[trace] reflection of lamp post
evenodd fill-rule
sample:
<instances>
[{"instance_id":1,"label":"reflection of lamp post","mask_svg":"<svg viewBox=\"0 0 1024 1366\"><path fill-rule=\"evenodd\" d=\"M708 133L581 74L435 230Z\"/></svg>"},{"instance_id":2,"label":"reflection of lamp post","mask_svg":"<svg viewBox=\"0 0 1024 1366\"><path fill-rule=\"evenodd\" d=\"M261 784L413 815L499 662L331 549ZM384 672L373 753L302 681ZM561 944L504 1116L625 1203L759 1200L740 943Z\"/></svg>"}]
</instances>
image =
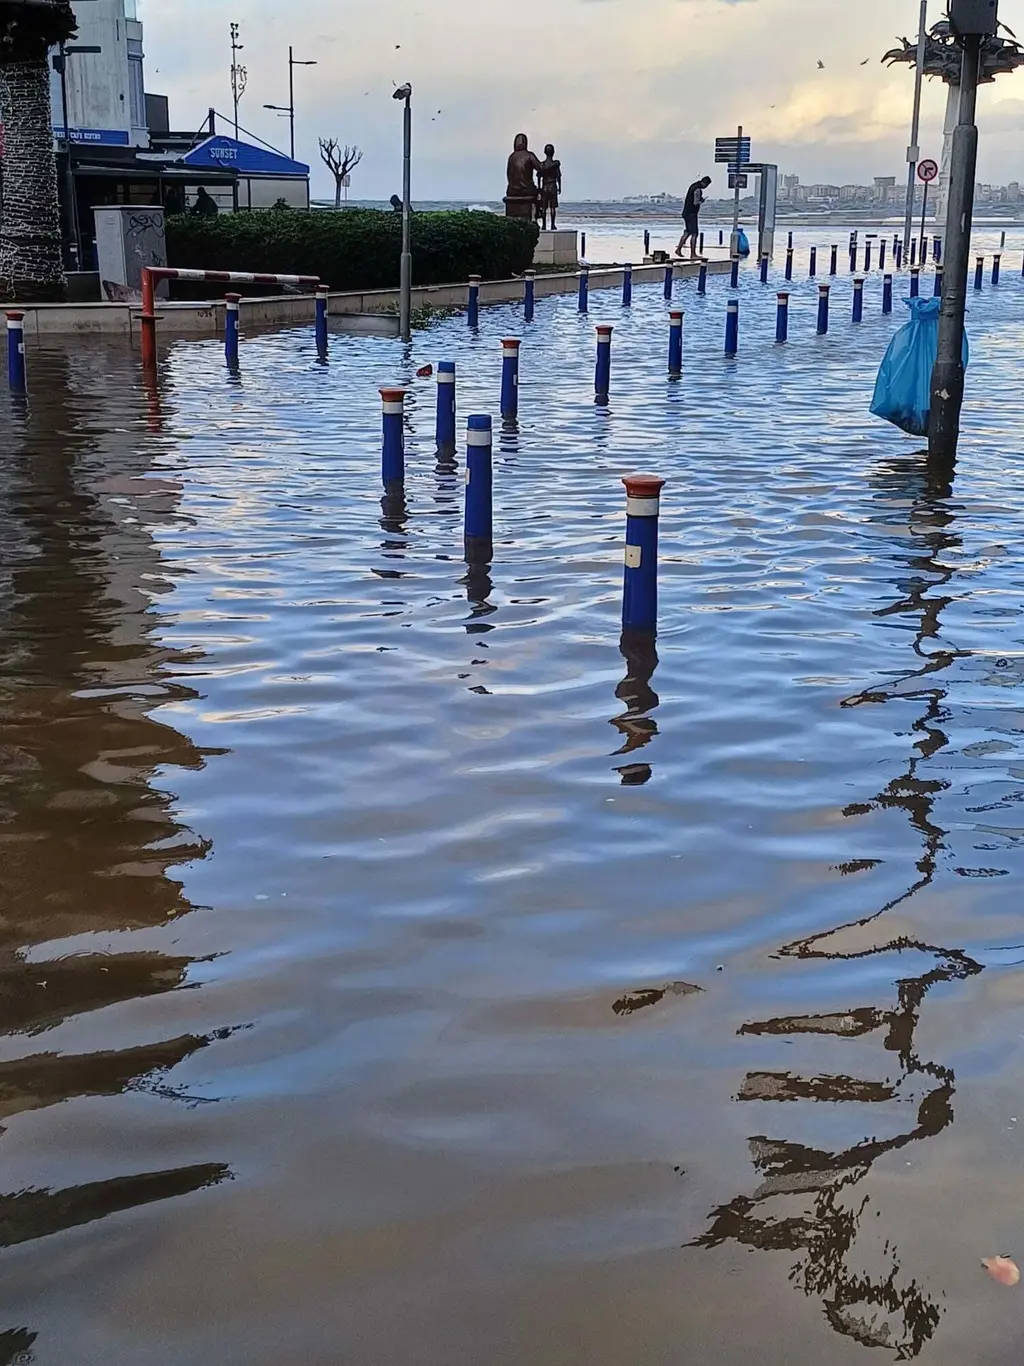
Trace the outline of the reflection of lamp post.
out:
<instances>
[{"instance_id":1,"label":"reflection of lamp post","mask_svg":"<svg viewBox=\"0 0 1024 1366\"><path fill-rule=\"evenodd\" d=\"M72 158L72 141L69 120L69 107L66 72L67 57L76 54L97 54L102 51L102 47L82 45L70 46L61 41L58 54L53 57L53 66L60 78L63 128L63 140L66 162L65 171L70 233L69 247L73 265L76 271L81 270L82 260L81 240L74 170Z\"/></svg>"},{"instance_id":2,"label":"reflection of lamp post","mask_svg":"<svg viewBox=\"0 0 1024 1366\"><path fill-rule=\"evenodd\" d=\"M289 76L289 106L279 106L272 104L263 104L265 109L288 114L290 122L290 153L294 162L296 152L295 139L295 108L294 85L294 67L299 66L310 66L319 64L314 60L299 61L293 58L293 47L289 45L288 54Z\"/></svg>"},{"instance_id":3,"label":"reflection of lamp post","mask_svg":"<svg viewBox=\"0 0 1024 1366\"><path fill-rule=\"evenodd\" d=\"M401 339L407 343L411 340L411 286L412 266L411 243L411 155L412 123L411 108L412 86L408 83L393 91L393 98L397 101L404 101L403 182L403 204L402 249L400 272L400 325Z\"/></svg>"}]
</instances>

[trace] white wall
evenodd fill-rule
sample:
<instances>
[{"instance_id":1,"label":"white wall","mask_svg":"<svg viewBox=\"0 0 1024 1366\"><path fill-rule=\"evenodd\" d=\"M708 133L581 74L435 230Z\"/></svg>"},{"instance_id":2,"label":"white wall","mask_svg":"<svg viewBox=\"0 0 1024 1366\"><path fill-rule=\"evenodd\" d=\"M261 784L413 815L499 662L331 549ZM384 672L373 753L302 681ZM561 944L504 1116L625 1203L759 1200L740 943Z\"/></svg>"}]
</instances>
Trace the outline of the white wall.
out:
<instances>
[{"instance_id":1,"label":"white wall","mask_svg":"<svg viewBox=\"0 0 1024 1366\"><path fill-rule=\"evenodd\" d=\"M282 197L291 208L308 208L308 183L305 179L287 178L254 178L241 179L239 183L239 207L257 209L271 208Z\"/></svg>"},{"instance_id":2,"label":"white wall","mask_svg":"<svg viewBox=\"0 0 1024 1366\"><path fill-rule=\"evenodd\" d=\"M142 25L125 16L126 0L84 0L74 6L79 32L68 46L100 46L101 53L72 53L67 59L67 83L70 124L72 128L86 130L115 130L127 134L130 145L148 145L148 136L145 127L144 100L140 109L136 100L133 120L133 83L138 94L143 83L139 61L132 68L129 57L129 39L136 53L141 53ZM51 71L51 100L53 121L56 128L63 127L60 76ZM128 0L129 9L134 15L134 1Z\"/></svg>"}]
</instances>

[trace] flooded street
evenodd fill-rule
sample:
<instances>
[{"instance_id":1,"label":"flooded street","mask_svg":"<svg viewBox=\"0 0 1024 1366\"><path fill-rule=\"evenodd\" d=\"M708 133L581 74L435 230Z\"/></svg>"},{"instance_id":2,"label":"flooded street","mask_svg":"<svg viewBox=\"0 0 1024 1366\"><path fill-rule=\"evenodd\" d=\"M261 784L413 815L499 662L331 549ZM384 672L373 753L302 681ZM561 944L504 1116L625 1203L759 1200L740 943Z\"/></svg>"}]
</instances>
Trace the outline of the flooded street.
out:
<instances>
[{"instance_id":1,"label":"flooded street","mask_svg":"<svg viewBox=\"0 0 1024 1366\"><path fill-rule=\"evenodd\" d=\"M29 348L29 413L0 401L0 1365L291 1366L798 1366L917 1359L932 1366L1008 1366L1020 1351L1022 1299L985 1277L981 1257L1024 1254L1024 653L1021 594L1024 295L1019 242L1005 258L1002 285L969 297L972 362L956 481L927 473L916 442L868 415L874 373L905 308L882 318L877 270L865 289L865 323L852 326L844 233L834 233L841 252L828 338L814 336L817 291L799 254L787 348L774 346L775 291L743 272L739 357L722 358L727 280L676 285L686 319L684 379L666 379L667 313L659 285L637 285L631 312L599 291L582 319L571 296L540 301L531 328L512 306L434 321L412 343L334 335L329 365L317 365L311 327L243 338L240 373L228 374L219 342L164 341L159 382L147 390L135 355L117 339ZM417 368L455 359L460 413L497 412L502 336L523 336L519 431L495 437L493 566L468 572L462 556L463 469L434 456L434 386ZM658 653L619 649L625 472L664 476ZM381 515L379 385L409 384L406 506ZM593 405L594 323L616 323L610 406Z\"/></svg>"}]
</instances>

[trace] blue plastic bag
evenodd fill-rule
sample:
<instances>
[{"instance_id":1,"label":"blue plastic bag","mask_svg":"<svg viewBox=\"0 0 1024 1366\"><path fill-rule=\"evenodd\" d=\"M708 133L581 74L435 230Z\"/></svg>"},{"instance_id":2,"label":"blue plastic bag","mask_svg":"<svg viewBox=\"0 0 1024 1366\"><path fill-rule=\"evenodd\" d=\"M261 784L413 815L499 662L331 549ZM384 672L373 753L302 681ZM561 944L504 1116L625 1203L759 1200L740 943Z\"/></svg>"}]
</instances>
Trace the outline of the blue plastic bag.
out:
<instances>
[{"instance_id":1,"label":"blue plastic bag","mask_svg":"<svg viewBox=\"0 0 1024 1366\"><path fill-rule=\"evenodd\" d=\"M904 301L910 312L910 320L894 336L880 367L870 411L915 436L927 436L930 405L931 377L937 354L938 320L941 303L940 298L909 298ZM969 347L965 333L963 355L965 369L969 361Z\"/></svg>"},{"instance_id":2,"label":"blue plastic bag","mask_svg":"<svg viewBox=\"0 0 1024 1366\"><path fill-rule=\"evenodd\" d=\"M751 250L749 240L742 228L738 230L737 243L737 251L740 257L748 257Z\"/></svg>"}]
</instances>

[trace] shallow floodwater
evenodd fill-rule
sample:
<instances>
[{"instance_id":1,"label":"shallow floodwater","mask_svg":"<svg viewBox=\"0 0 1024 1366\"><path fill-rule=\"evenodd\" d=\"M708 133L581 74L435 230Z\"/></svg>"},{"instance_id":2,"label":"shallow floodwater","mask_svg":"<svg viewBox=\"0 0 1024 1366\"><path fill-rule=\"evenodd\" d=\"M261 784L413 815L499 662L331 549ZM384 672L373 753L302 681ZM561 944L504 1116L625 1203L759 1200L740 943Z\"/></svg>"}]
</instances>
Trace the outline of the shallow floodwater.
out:
<instances>
[{"instance_id":1,"label":"shallow floodwater","mask_svg":"<svg viewBox=\"0 0 1024 1366\"><path fill-rule=\"evenodd\" d=\"M0 1363L262 1366L812 1365L882 1360L1004 1366L1019 1353L1022 1299L984 1276L980 1257L1024 1252L1024 655L1021 596L1024 293L1017 247L999 288L972 299L970 396L956 481L926 472L919 444L867 415L874 370L902 312L883 319L875 274L859 329L849 323L849 274L835 281L831 335L814 336L815 289L799 256L788 348L774 346L774 291L743 275L740 356L722 357L726 283L684 284L686 375L670 383L661 287L639 286L631 313L599 291L585 320L570 297L542 301L529 329L512 306L484 310L478 335L458 316L416 333L414 345L335 335L328 366L316 364L310 328L246 338L236 376L214 342L170 342L153 389L120 341L31 349L28 415L0 395L0 937ZM494 566L468 573L461 556L462 469L434 459L432 361L458 361L460 413L495 410L503 335L524 336L520 428L496 444ZM624 474L634 468L665 475L658 653L619 649ZM409 383L406 507L380 508L378 385ZM593 405L593 323L616 323L611 404Z\"/></svg>"}]
</instances>

